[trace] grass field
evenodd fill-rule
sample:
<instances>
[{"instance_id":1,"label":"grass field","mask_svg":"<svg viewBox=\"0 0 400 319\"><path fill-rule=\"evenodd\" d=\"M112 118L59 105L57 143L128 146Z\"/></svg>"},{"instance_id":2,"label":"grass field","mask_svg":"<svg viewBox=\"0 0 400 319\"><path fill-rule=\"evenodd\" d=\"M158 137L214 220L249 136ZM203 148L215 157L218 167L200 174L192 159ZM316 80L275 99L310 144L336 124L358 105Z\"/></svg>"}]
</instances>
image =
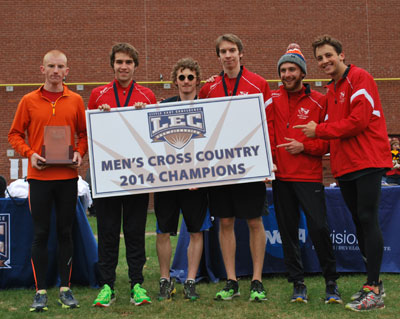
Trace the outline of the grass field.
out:
<instances>
[{"instance_id":1,"label":"grass field","mask_svg":"<svg viewBox=\"0 0 400 319\"><path fill-rule=\"evenodd\" d=\"M58 295L58 288L52 288L48 290L49 300L49 311L42 313L30 313L29 309L34 293L33 289L0 290L0 319L13 318L85 318L89 319L102 318L106 319L113 318L225 318L277 318L281 319L294 318L338 318L342 319L359 317L366 318L400 318L400 307L397 303L400 290L400 275L394 274L382 274L387 296L385 300L386 309L359 314L344 309L344 305L325 305L323 301L324 293L323 280L321 276L310 276L306 278L309 298L308 304L290 304L289 299L292 292L292 286L288 284L284 276L265 276L263 280L269 300L261 303L252 303L248 302L250 282L249 278L240 278L241 297L232 301L218 302L213 300L214 293L224 286L224 282L216 283L201 283L196 287L202 298L194 302L184 301L181 285L177 284L177 294L173 301L158 302L156 298L158 291L158 281L159 277L158 262L155 247L155 215L150 212L147 224L146 246L147 260L144 271L145 281L144 285L154 302L150 305L136 307L129 302L129 291L130 287L124 249L124 242L121 238L119 262L117 273L116 291L117 301L109 308L95 308L90 306L98 293L97 289L77 286L73 286L74 295L80 301L81 309L66 310L59 307L56 302ZM351 294L355 292L365 280L365 275L361 274L343 275L338 282L344 301L348 301ZM90 216L89 221L96 234L96 219ZM173 238L174 248L177 239Z\"/></svg>"}]
</instances>

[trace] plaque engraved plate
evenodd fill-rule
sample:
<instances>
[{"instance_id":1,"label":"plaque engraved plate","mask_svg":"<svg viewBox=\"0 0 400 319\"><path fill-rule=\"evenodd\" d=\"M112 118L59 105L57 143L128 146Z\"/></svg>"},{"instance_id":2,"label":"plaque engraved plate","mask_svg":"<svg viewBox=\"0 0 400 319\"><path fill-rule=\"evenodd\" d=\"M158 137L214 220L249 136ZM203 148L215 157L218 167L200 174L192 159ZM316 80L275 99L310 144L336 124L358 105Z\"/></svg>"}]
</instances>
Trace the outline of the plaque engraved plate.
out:
<instances>
[{"instance_id":1,"label":"plaque engraved plate","mask_svg":"<svg viewBox=\"0 0 400 319\"><path fill-rule=\"evenodd\" d=\"M69 165L73 164L73 148L71 144L71 131L70 126L44 126L44 143L42 147L42 152L41 156L46 158L46 162L40 164L51 165Z\"/></svg>"}]
</instances>

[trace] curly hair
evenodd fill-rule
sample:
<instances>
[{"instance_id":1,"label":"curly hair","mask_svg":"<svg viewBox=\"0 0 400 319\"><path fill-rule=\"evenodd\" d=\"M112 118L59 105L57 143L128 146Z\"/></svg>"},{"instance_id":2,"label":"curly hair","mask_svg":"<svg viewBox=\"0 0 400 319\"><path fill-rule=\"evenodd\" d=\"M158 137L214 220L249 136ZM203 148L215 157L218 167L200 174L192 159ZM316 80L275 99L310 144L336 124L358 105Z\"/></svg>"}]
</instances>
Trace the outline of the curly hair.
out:
<instances>
[{"instance_id":1,"label":"curly hair","mask_svg":"<svg viewBox=\"0 0 400 319\"><path fill-rule=\"evenodd\" d=\"M176 64L175 64L171 73L171 78L173 83L176 83L177 79L177 74L179 70L190 69L190 70L195 72L196 73L197 83L200 83L201 77L201 70L199 65L197 61L189 57L188 57L180 59Z\"/></svg>"}]
</instances>

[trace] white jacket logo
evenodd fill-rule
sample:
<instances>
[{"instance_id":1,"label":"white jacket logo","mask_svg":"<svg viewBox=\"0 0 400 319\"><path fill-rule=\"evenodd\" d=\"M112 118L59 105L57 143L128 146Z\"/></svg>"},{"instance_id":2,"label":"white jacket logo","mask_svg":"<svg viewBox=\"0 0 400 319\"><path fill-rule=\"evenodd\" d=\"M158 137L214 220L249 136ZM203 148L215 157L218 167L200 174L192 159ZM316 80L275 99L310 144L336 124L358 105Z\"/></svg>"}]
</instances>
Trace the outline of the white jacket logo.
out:
<instances>
[{"instance_id":1,"label":"white jacket logo","mask_svg":"<svg viewBox=\"0 0 400 319\"><path fill-rule=\"evenodd\" d=\"M344 103L345 99L345 93L343 90L341 93L340 91L339 97L340 95L339 100L339 102L342 103Z\"/></svg>"},{"instance_id":2,"label":"white jacket logo","mask_svg":"<svg viewBox=\"0 0 400 319\"><path fill-rule=\"evenodd\" d=\"M311 110L307 109L306 109L302 107L300 107L300 109L298 111L298 117L301 119L307 119L309 115L309 111Z\"/></svg>"}]
</instances>

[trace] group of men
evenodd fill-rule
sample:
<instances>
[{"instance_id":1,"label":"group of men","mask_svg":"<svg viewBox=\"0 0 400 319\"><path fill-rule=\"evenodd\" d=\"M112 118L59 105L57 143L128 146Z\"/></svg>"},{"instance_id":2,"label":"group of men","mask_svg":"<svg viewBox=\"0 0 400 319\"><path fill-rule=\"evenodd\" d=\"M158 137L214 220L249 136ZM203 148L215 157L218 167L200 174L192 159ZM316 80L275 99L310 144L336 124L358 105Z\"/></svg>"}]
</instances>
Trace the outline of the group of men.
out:
<instances>
[{"instance_id":1,"label":"group of men","mask_svg":"<svg viewBox=\"0 0 400 319\"><path fill-rule=\"evenodd\" d=\"M303 80L307 73L306 61L298 44L291 44L279 60L277 68L282 85L279 89L271 92L266 80L242 66L243 43L235 34L224 34L216 40L216 52L223 70L220 75L210 78L197 94L201 78L199 63L190 58L181 59L174 66L171 77L180 95L162 101L167 102L261 93L264 97L271 148L276 169L276 179L272 182L274 204L280 232L289 282L293 283L292 302L307 302L308 297L299 245L298 231L300 208L304 211L310 235L320 263L326 286L325 303L343 303L335 280L339 279L327 221L322 174L322 156L330 151L332 172L337 179L344 199L352 215L360 248L367 270L367 281L346 306L350 310L361 311L384 307L382 283L379 278L383 249L383 242L378 220L378 206L382 175L392 164L385 122L375 82L367 72L353 65L346 66L341 42L325 35L313 43L314 55L322 71L332 79L325 96L311 89ZM69 287L72 262L72 248L71 229L75 213L77 172L87 148L84 107L82 98L69 90L62 82L68 73L67 59L64 53L54 49L45 55L41 69L45 77L45 84L37 90L24 96L19 105L9 135L9 142L20 154L29 158L30 207L34 224L34 238L32 246L32 265L35 277L36 293L30 311L47 311L46 277L47 263L47 242L51 209L53 203L56 209L59 251L59 269L61 280L59 303L64 307L75 308L80 306ZM160 269L160 301L171 299L176 290L169 271L172 252L169 235L177 231L179 215L181 210L190 235L188 250L188 273L183 290L185 299L194 300L198 298L195 281L203 249L202 227L208 207L212 216L219 217L219 239L227 279L225 287L215 295L215 300L228 300L241 295L235 269L236 242L234 230L235 218L246 219L248 225L253 272L250 288L250 301L267 300L262 278L266 239L262 218L265 209L266 191L264 181L248 183L156 193L154 198L158 229L156 244ZM144 238L149 194L141 194L96 199L98 233L99 279L101 290L92 305L106 308L115 301L115 281L122 219L131 288L131 302L137 305L152 303L143 286L143 269L146 259ZM116 77L110 84L93 89L87 108L108 111L115 107L134 106L139 109L157 102L151 90L136 83L132 78L139 63L138 52L130 44L120 43L113 46L109 61ZM44 126L69 125L74 164L67 166L46 165L46 160L41 154ZM27 130L28 144L24 139Z\"/></svg>"}]
</instances>

